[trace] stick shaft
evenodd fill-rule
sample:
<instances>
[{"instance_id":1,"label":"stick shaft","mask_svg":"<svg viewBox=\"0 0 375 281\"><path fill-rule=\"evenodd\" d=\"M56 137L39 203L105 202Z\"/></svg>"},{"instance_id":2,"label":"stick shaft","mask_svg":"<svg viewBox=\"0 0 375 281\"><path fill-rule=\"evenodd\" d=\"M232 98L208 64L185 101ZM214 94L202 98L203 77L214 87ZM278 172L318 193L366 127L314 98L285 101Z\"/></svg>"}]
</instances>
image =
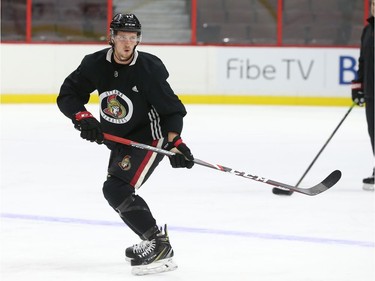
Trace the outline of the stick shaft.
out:
<instances>
[{"instance_id":1,"label":"stick shaft","mask_svg":"<svg viewBox=\"0 0 375 281\"><path fill-rule=\"evenodd\" d=\"M172 156L176 153L169 151L163 149L148 145L140 143L127 139L113 135L107 133L103 133L105 139L111 141L119 143L130 146L155 152L167 156Z\"/></svg>"},{"instance_id":2,"label":"stick shaft","mask_svg":"<svg viewBox=\"0 0 375 281\"><path fill-rule=\"evenodd\" d=\"M231 168L220 165L216 165L203 161L199 159L195 158L193 163L206 167L236 175L244 178L249 179L260 182L277 187L289 189L289 190L299 192L308 195L316 195L328 189L332 186L339 180L341 176L341 172L335 171L328 176L323 182L317 185L310 188L300 188L276 181L259 176L235 170ZM139 149L143 149L168 156L172 156L176 154L170 151L144 144L133 141L106 133L103 133L105 139L111 141L134 147Z\"/></svg>"},{"instance_id":3,"label":"stick shaft","mask_svg":"<svg viewBox=\"0 0 375 281\"><path fill-rule=\"evenodd\" d=\"M356 104L354 101L344 116L339 123L330 136L320 150L308 167L302 176L299 180L296 185L298 187L299 185L305 177L312 167L323 151L335 134L338 130L353 108Z\"/></svg>"}]
</instances>

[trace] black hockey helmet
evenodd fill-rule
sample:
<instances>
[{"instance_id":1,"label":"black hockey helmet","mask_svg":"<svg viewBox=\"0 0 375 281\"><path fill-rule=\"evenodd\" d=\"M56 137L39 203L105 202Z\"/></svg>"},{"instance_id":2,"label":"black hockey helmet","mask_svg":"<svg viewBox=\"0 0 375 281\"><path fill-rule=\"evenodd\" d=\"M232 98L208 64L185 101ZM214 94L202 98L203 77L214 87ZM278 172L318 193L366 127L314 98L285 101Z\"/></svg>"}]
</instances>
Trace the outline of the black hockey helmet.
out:
<instances>
[{"instance_id":1,"label":"black hockey helmet","mask_svg":"<svg viewBox=\"0 0 375 281\"><path fill-rule=\"evenodd\" d=\"M114 16L110 24L110 30L112 35L114 35L116 31L118 31L137 32L137 35L140 36L141 34L141 24L137 17L133 14L125 14L119 13Z\"/></svg>"}]
</instances>

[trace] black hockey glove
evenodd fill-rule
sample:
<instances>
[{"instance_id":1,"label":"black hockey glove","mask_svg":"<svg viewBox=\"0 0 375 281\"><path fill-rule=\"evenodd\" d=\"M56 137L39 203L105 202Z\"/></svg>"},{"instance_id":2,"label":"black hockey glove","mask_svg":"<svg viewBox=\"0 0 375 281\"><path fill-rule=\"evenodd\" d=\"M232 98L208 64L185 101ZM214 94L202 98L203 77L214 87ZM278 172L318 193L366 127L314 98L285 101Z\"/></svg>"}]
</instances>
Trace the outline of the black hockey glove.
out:
<instances>
[{"instance_id":1,"label":"black hockey glove","mask_svg":"<svg viewBox=\"0 0 375 281\"><path fill-rule=\"evenodd\" d=\"M104 140L104 138L99 121L89 112L87 111L82 111L77 113L76 113L72 119L74 126L77 130L81 131L80 135L82 138L92 142L97 142L98 144L102 144Z\"/></svg>"},{"instance_id":2,"label":"black hockey glove","mask_svg":"<svg viewBox=\"0 0 375 281\"><path fill-rule=\"evenodd\" d=\"M362 83L354 81L352 81L351 93L353 102L354 102L358 105L362 107L365 102L364 94L363 90L363 86Z\"/></svg>"},{"instance_id":3,"label":"black hockey glove","mask_svg":"<svg viewBox=\"0 0 375 281\"><path fill-rule=\"evenodd\" d=\"M176 136L173 140L172 142L168 142L163 148L167 150L171 150L175 147L178 151L173 156L169 156L170 162L172 167L175 168L188 168L188 169L192 168L194 164L193 159L194 161L194 158L190 150L182 140L180 136Z\"/></svg>"}]
</instances>

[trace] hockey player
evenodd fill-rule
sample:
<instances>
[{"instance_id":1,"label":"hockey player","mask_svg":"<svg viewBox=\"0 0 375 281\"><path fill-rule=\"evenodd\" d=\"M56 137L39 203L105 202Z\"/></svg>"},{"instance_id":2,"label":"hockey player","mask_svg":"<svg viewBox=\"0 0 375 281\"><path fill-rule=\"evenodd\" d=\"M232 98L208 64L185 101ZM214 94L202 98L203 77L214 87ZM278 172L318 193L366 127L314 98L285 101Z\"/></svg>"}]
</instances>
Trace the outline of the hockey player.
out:
<instances>
[{"instance_id":1,"label":"hockey player","mask_svg":"<svg viewBox=\"0 0 375 281\"><path fill-rule=\"evenodd\" d=\"M169 74L161 60L154 55L136 50L142 36L141 25L135 14L116 14L110 24L110 47L85 56L79 66L66 78L61 87L57 102L59 108L64 115L70 118L83 139L100 144L105 143L111 151L107 178L103 185L103 193L110 206L119 214L121 218L143 241L126 249L125 254L127 259L131 261L133 274L140 275L173 270L177 267L172 258L174 254L169 239L166 226L159 228L147 204L136 192L147 180L162 159L163 155L106 141L103 136L103 132L127 138L154 146L177 152L174 156L168 157L173 168L185 167L190 169L194 163L193 155L180 136L183 126L183 118L186 114L185 107L174 93L167 81ZM97 89L99 95L100 122L85 108L91 93Z\"/></svg>"},{"instance_id":2,"label":"hockey player","mask_svg":"<svg viewBox=\"0 0 375 281\"><path fill-rule=\"evenodd\" d=\"M368 23L364 28L361 37L361 42L360 55L358 60L359 64L358 71L358 78L352 82L352 100L360 106L365 105L368 130L370 137L373 154L374 156L374 26L375 4L375 0L372 0L371 5L371 17L367 19ZM371 177L363 179L363 189L374 191L374 170Z\"/></svg>"}]
</instances>

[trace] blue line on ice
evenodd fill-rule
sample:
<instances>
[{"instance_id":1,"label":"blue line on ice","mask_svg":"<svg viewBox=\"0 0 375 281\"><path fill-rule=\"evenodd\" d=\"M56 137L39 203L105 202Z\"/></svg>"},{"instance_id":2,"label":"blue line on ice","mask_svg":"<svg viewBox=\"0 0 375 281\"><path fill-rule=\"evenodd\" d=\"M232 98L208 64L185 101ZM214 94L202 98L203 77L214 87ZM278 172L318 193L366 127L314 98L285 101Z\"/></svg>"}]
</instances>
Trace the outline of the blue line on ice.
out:
<instances>
[{"instance_id":1,"label":"blue line on ice","mask_svg":"<svg viewBox=\"0 0 375 281\"><path fill-rule=\"evenodd\" d=\"M168 226L169 229L175 231L189 233L193 233L210 234L232 236L237 236L253 238L275 240L282 240L304 242L311 243L345 245L364 247L375 248L375 243L368 241L360 241L352 240L336 239L312 237L276 234L266 233L261 233L242 231L223 230L217 229L196 228L175 226ZM122 222L118 222L99 220L95 220L61 217L54 217L35 215L5 213L1 213L0 218L15 219L47 222L89 225L104 226L119 226L123 227L125 226Z\"/></svg>"}]
</instances>

